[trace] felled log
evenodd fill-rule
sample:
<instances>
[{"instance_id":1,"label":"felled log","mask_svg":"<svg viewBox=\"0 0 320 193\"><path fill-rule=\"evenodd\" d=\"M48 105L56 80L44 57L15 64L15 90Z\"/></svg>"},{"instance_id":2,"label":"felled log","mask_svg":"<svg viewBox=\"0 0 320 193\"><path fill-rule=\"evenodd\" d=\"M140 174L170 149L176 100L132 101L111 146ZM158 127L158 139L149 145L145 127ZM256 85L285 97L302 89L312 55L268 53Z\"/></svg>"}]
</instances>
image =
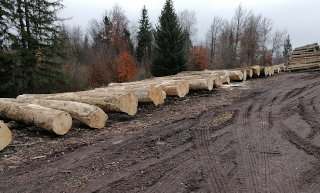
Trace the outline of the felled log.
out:
<instances>
[{"instance_id":1,"label":"felled log","mask_svg":"<svg viewBox=\"0 0 320 193\"><path fill-rule=\"evenodd\" d=\"M306 59L315 57L320 56L320 51L316 51L318 52L313 52L304 54L298 53L300 54L292 54L291 52L290 58L293 59L308 58Z\"/></svg>"},{"instance_id":2,"label":"felled log","mask_svg":"<svg viewBox=\"0 0 320 193\"><path fill-rule=\"evenodd\" d=\"M260 69L260 75L263 76L269 76L269 67L267 66L261 66Z\"/></svg>"},{"instance_id":3,"label":"felled log","mask_svg":"<svg viewBox=\"0 0 320 193\"><path fill-rule=\"evenodd\" d=\"M313 43L311 44L310 44L303 46L295 48L293 51L299 51L311 49L318 49L319 51L319 47L318 43Z\"/></svg>"},{"instance_id":4,"label":"felled log","mask_svg":"<svg viewBox=\"0 0 320 193\"><path fill-rule=\"evenodd\" d=\"M229 77L231 81L242 81L243 79L243 73L239 70L232 70L234 71L229 71Z\"/></svg>"},{"instance_id":5,"label":"felled log","mask_svg":"<svg viewBox=\"0 0 320 193\"><path fill-rule=\"evenodd\" d=\"M243 81L246 81L247 79L247 71L245 70L242 71L243 75Z\"/></svg>"},{"instance_id":6,"label":"felled log","mask_svg":"<svg viewBox=\"0 0 320 193\"><path fill-rule=\"evenodd\" d=\"M71 115L71 117L87 125L92 128L103 128L105 125L108 118L107 114L100 108L99 107L83 103L69 101L55 100L38 99L28 100L23 100L19 99L21 100L16 100L16 102L34 104L53 109L56 109L67 112Z\"/></svg>"},{"instance_id":7,"label":"felled log","mask_svg":"<svg viewBox=\"0 0 320 193\"><path fill-rule=\"evenodd\" d=\"M0 123L0 151L2 150L10 144L12 140L12 134L10 130L7 126L8 125L4 124L1 120Z\"/></svg>"},{"instance_id":8,"label":"felled log","mask_svg":"<svg viewBox=\"0 0 320 193\"><path fill-rule=\"evenodd\" d=\"M132 115L136 114L137 110L138 102L137 96L133 93L128 91L129 92L111 91L105 92L90 90L91 91L73 92L66 93L48 94L29 94L19 95L16 99L43 99L56 100L71 101L84 103L100 107L106 112L123 112L129 114L127 115Z\"/></svg>"},{"instance_id":9,"label":"felled log","mask_svg":"<svg viewBox=\"0 0 320 193\"><path fill-rule=\"evenodd\" d=\"M162 90L166 93L167 96L177 96L181 98L185 96L185 95L189 93L189 83L188 81L180 80L168 80L166 81L162 81L158 83L155 83L156 86L160 86Z\"/></svg>"},{"instance_id":10,"label":"felled log","mask_svg":"<svg viewBox=\"0 0 320 193\"><path fill-rule=\"evenodd\" d=\"M245 68L247 76L247 78L252 78L253 76L253 70L250 68Z\"/></svg>"},{"instance_id":11,"label":"felled log","mask_svg":"<svg viewBox=\"0 0 320 193\"><path fill-rule=\"evenodd\" d=\"M166 93L159 87L161 86L154 86L139 84L141 85L134 85L118 83L112 83L107 86L109 87L97 88L94 90L98 91L104 91L113 90L128 91L132 92L137 96L139 104L140 103L154 103L156 107L158 104L163 104L166 97Z\"/></svg>"},{"instance_id":12,"label":"felled log","mask_svg":"<svg viewBox=\"0 0 320 193\"><path fill-rule=\"evenodd\" d=\"M311 64L303 64L289 65L287 66L287 70L290 71L298 71L303 70L316 69L320 68L320 63L313 63Z\"/></svg>"},{"instance_id":13,"label":"felled log","mask_svg":"<svg viewBox=\"0 0 320 193\"><path fill-rule=\"evenodd\" d=\"M251 68L253 71L253 75L256 76L260 76L261 71L260 68L262 68L258 65L254 65L256 66L251 66Z\"/></svg>"},{"instance_id":14,"label":"felled log","mask_svg":"<svg viewBox=\"0 0 320 193\"><path fill-rule=\"evenodd\" d=\"M281 71L281 70L280 66L275 65L271 67L273 68L272 69L274 73L280 73Z\"/></svg>"},{"instance_id":15,"label":"felled log","mask_svg":"<svg viewBox=\"0 0 320 193\"><path fill-rule=\"evenodd\" d=\"M320 58L315 58L311 59L304 59L294 60L290 60L289 64L302 64L305 63L303 64L312 63L319 63L320 62Z\"/></svg>"},{"instance_id":16,"label":"felled log","mask_svg":"<svg viewBox=\"0 0 320 193\"><path fill-rule=\"evenodd\" d=\"M192 78L199 77L199 76L202 77L212 78L214 83L213 82L213 86L217 88L221 87L224 82L230 83L229 75L229 72L225 70L226 71L221 71L217 72L217 71L206 70L204 71L186 71L178 73L176 76L188 76ZM226 74L227 72L227 76ZM222 79L223 77L223 81Z\"/></svg>"},{"instance_id":17,"label":"felled log","mask_svg":"<svg viewBox=\"0 0 320 193\"><path fill-rule=\"evenodd\" d=\"M62 111L48 108L33 104L17 103L4 100L0 100L0 117L22 122L28 124L33 124L40 128L59 135L63 135L67 133L70 129L72 125L72 119L69 113Z\"/></svg>"}]
</instances>

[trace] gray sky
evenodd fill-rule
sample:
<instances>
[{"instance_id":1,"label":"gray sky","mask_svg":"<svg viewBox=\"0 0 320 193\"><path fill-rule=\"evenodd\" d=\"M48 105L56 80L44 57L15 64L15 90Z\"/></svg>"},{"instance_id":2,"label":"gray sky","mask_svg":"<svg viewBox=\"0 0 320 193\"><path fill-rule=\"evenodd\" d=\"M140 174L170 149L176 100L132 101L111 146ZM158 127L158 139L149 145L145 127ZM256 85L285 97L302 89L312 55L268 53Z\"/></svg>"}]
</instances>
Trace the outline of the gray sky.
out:
<instances>
[{"instance_id":1,"label":"gray sky","mask_svg":"<svg viewBox=\"0 0 320 193\"><path fill-rule=\"evenodd\" d=\"M273 21L273 29L286 30L290 35L293 47L297 47L307 44L316 42L320 43L320 0L231 0L174 0L174 6L177 13L185 9L194 10L197 14L197 27L198 31L197 36L197 40L200 41L205 39L205 35L214 16L219 16L226 19L230 19L232 16L236 7L241 3L244 8L251 10L256 14L261 14ZM64 0L63 3L66 7L61 13L62 18L71 17L73 18L66 23L71 26L76 25L80 25L85 31L89 21L93 18L100 19L105 11L106 10L110 10L114 4L118 4L124 9L126 14L130 21L137 22L140 17L141 10L144 4L149 12L149 16L153 25L156 24L165 0Z\"/></svg>"}]
</instances>

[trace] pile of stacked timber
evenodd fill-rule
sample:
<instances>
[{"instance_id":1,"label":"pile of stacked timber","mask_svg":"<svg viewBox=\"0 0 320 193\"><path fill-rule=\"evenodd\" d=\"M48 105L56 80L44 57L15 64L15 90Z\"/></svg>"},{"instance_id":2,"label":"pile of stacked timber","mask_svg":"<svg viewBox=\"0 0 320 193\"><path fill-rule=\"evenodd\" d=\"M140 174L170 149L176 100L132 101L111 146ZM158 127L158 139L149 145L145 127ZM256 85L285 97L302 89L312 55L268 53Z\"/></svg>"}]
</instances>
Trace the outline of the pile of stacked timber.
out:
<instances>
[{"instance_id":1,"label":"pile of stacked timber","mask_svg":"<svg viewBox=\"0 0 320 193\"><path fill-rule=\"evenodd\" d=\"M232 81L244 81L249 77L260 76L260 74L269 75L283 70L282 65L267 67L255 66L229 70L219 70L189 71L181 72L176 75L153 78L139 81L122 83L110 83L107 87L97 88L92 90L76 92L49 94L26 94L20 95L16 98L0 98L0 118L7 119L33 125L40 129L48 131L58 135L64 135L72 128L72 119L77 120L92 128L104 128L108 117L107 113L116 112L125 113L131 116L136 115L138 104L145 103L149 103L157 106L164 103L166 97L174 96L179 97L185 97L191 91L198 91L200 90L209 91L215 88L219 88L223 84L228 84ZM0 122L0 151L12 141L12 136L7 124Z\"/></svg>"},{"instance_id":2,"label":"pile of stacked timber","mask_svg":"<svg viewBox=\"0 0 320 193\"><path fill-rule=\"evenodd\" d=\"M320 54L319 47L318 43L312 43L314 44L310 44L300 47L296 48L291 52L289 54L289 64L287 68L288 70L293 71L310 69L319 68L320 66Z\"/></svg>"}]
</instances>

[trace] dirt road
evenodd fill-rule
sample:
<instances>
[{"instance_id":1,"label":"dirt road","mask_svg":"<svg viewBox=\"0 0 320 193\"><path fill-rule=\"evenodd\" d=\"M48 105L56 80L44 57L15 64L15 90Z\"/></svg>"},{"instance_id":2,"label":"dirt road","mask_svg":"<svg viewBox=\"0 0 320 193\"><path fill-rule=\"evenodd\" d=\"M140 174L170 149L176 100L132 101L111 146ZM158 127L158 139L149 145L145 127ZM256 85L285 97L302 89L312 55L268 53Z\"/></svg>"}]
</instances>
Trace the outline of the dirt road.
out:
<instances>
[{"instance_id":1,"label":"dirt road","mask_svg":"<svg viewBox=\"0 0 320 193\"><path fill-rule=\"evenodd\" d=\"M254 192L320 192L320 72L310 72L306 73L284 73L272 77L255 79L240 86L214 90L210 92L194 93L183 99L171 98L163 105L157 108L144 105L136 116L112 115L106 129L100 130L90 130L81 125L76 125L68 135L58 138L37 131L31 127L12 130L15 137L14 143L0 154L0 192L145 192L241 192L245 193Z\"/></svg>"}]
</instances>

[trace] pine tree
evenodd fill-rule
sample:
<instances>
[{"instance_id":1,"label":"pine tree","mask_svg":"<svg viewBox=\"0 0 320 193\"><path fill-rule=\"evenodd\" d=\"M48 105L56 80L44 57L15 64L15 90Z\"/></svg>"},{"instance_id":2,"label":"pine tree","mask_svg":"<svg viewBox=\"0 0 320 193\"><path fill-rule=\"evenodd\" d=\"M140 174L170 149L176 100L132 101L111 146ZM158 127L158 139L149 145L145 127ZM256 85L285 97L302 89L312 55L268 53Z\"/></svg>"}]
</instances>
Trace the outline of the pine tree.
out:
<instances>
[{"instance_id":1,"label":"pine tree","mask_svg":"<svg viewBox=\"0 0 320 193\"><path fill-rule=\"evenodd\" d=\"M146 67L145 65L147 65L146 62L147 59L150 58L151 52L152 35L151 28L151 24L149 21L148 12L145 6L144 6L141 13L141 18L139 21L139 29L137 37L138 41L138 45L136 49L136 58L138 62L140 65L141 67L142 62L145 64L142 64Z\"/></svg>"},{"instance_id":2,"label":"pine tree","mask_svg":"<svg viewBox=\"0 0 320 193\"><path fill-rule=\"evenodd\" d=\"M173 75L179 72L187 69L186 63L187 61L185 46L185 36L181 28L178 23L177 15L174 11L172 0L166 0L166 2L159 18L159 23L154 34L155 38L155 44L154 55L152 61L151 71L152 75L157 76Z\"/></svg>"},{"instance_id":3,"label":"pine tree","mask_svg":"<svg viewBox=\"0 0 320 193\"><path fill-rule=\"evenodd\" d=\"M10 97L14 96L14 92L18 87L17 83L23 84L23 81L17 82L17 79L15 75L15 69L19 66L16 66L15 59L14 55L10 49L10 45L12 36L10 29L14 27L12 22L14 15L14 0L2 0L0 3L0 97Z\"/></svg>"},{"instance_id":4,"label":"pine tree","mask_svg":"<svg viewBox=\"0 0 320 193\"><path fill-rule=\"evenodd\" d=\"M10 20L13 24L11 27L11 34L7 33L10 37L8 42L9 52L12 53L14 60L9 60L12 67L8 73L12 74L11 80L9 80L6 93L14 93L14 94L40 92L50 92L54 90L54 86L63 81L64 77L60 70L61 64L57 63L56 59L63 56L62 49L63 42L61 38L61 28L57 21L61 21L57 16L57 11L63 7L59 0L54 1L42 0L17 0L12 2L11 6L14 8L11 11ZM13 91L13 92L10 91L10 86Z\"/></svg>"},{"instance_id":5,"label":"pine tree","mask_svg":"<svg viewBox=\"0 0 320 193\"><path fill-rule=\"evenodd\" d=\"M290 41L290 36L288 35L284 42L284 47L283 56L286 60L287 63L289 60L289 54L292 50L292 45Z\"/></svg>"}]
</instances>

